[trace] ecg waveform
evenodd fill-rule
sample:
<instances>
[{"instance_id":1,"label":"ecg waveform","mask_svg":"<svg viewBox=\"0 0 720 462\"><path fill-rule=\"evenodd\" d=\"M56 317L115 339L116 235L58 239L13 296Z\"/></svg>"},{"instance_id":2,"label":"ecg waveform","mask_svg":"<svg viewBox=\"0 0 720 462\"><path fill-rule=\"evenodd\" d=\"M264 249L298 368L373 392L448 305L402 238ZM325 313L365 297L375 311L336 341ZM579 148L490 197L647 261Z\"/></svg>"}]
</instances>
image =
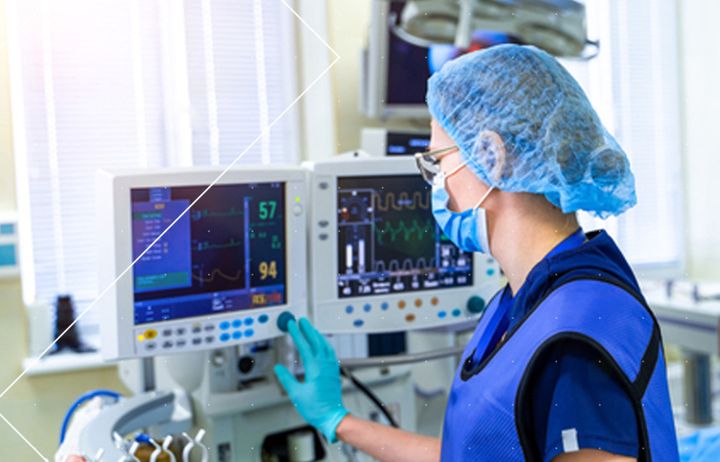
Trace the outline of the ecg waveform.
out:
<instances>
[{"instance_id":1,"label":"ecg waveform","mask_svg":"<svg viewBox=\"0 0 720 462\"><path fill-rule=\"evenodd\" d=\"M432 215L431 208L431 192L420 175L389 175L385 176L339 178L337 195L338 205L338 297L351 297L465 286L472 284L472 257L463 253L443 236Z\"/></svg>"},{"instance_id":2,"label":"ecg waveform","mask_svg":"<svg viewBox=\"0 0 720 462\"><path fill-rule=\"evenodd\" d=\"M241 247L244 245L244 241L232 239L224 243L211 243L207 241L202 241L197 244L197 251L220 250Z\"/></svg>"},{"instance_id":3,"label":"ecg waveform","mask_svg":"<svg viewBox=\"0 0 720 462\"><path fill-rule=\"evenodd\" d=\"M401 271L406 272L423 272L436 267L436 259L432 258L428 260L422 257L414 259L409 258L405 259L401 262L395 259L389 261L387 264L381 260L375 262L374 265L373 270L378 273L396 273Z\"/></svg>"},{"instance_id":4,"label":"ecg waveform","mask_svg":"<svg viewBox=\"0 0 720 462\"><path fill-rule=\"evenodd\" d=\"M376 226L376 242L380 245L384 245L387 237L390 242L396 242L399 236L404 241L410 241L413 237L418 240L428 239L435 236L435 225L433 221L429 219L424 221L422 224L414 218L408 226L403 219L395 223L388 221L379 226Z\"/></svg>"},{"instance_id":5,"label":"ecg waveform","mask_svg":"<svg viewBox=\"0 0 720 462\"><path fill-rule=\"evenodd\" d=\"M228 210L224 211L213 211L208 209L196 210L191 213L193 221L197 221L206 218L219 218L238 217L243 215L243 210L239 210L233 207Z\"/></svg>"},{"instance_id":6,"label":"ecg waveform","mask_svg":"<svg viewBox=\"0 0 720 462\"><path fill-rule=\"evenodd\" d=\"M206 283L214 282L217 277L229 281L235 282L240 280L242 276L242 271L238 270L234 275L229 275L225 273L219 269L213 269L208 276L204 276L200 275L192 274L192 279Z\"/></svg>"},{"instance_id":7,"label":"ecg waveform","mask_svg":"<svg viewBox=\"0 0 720 462\"><path fill-rule=\"evenodd\" d=\"M374 192L374 208L380 211L387 211L391 210L400 211L405 210L430 209L430 198L426 191L414 191L411 196L406 192L395 193L389 192L383 195Z\"/></svg>"}]
</instances>

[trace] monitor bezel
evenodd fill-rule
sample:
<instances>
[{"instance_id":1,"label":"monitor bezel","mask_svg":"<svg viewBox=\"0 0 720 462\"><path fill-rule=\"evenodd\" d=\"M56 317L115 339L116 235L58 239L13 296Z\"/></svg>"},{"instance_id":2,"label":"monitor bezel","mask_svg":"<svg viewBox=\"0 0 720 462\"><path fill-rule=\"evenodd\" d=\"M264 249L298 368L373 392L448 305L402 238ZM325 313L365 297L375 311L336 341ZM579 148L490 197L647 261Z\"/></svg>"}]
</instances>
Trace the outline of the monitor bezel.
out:
<instances>
[{"instance_id":1,"label":"monitor bezel","mask_svg":"<svg viewBox=\"0 0 720 462\"><path fill-rule=\"evenodd\" d=\"M101 261L99 270L101 294L112 283L101 301L107 310L101 321L102 351L104 359L113 359L146 356L135 352L131 333L140 326L155 326L172 327L176 324L182 324L194 319L210 321L239 313L277 313L288 310L299 315L307 314L307 283L305 274L291 269L306 266L306 214L304 209L306 192L305 173L301 168L289 166L263 166L230 169L218 180L223 168L197 168L101 171L98 175L98 189L106 192L98 194L99 234L101 241L101 254L108 257L106 261ZM131 189L161 187L201 187L213 184L217 185L270 183L279 182L285 184L286 282L285 304L249 309L134 325L134 299L132 269L119 277L133 261L132 254ZM228 342L227 346L248 342L242 341ZM296 216L297 206L302 213Z\"/></svg>"},{"instance_id":2,"label":"monitor bezel","mask_svg":"<svg viewBox=\"0 0 720 462\"><path fill-rule=\"evenodd\" d=\"M398 330L397 326L377 327L368 330L337 327L336 320L325 311L329 306L362 305L369 302L374 303L383 300L392 304L401 299L414 299L420 297L427 297L432 291L411 291L397 293L348 297L339 297L337 291L338 246L337 229L337 178L343 177L392 176L419 175L414 158L410 156L388 157L378 157L360 152L340 156L332 160L308 164L311 171L310 194L313 206L310 216L309 237L311 243L310 248L309 271L313 321L321 331L331 333L386 332L393 332ZM478 293L488 294L497 291L497 277L492 278L482 277L480 273L488 256L474 252L472 284L465 286L442 288L437 291L448 298L465 299ZM456 321L449 319L436 325L460 324L469 318L463 318ZM420 328L425 326L415 325L402 327L406 330ZM323 233L327 235L326 239L318 241L318 236ZM328 221L326 227L319 226L322 221ZM319 184L326 182L327 186L322 189ZM333 194L325 193L333 190Z\"/></svg>"}]
</instances>

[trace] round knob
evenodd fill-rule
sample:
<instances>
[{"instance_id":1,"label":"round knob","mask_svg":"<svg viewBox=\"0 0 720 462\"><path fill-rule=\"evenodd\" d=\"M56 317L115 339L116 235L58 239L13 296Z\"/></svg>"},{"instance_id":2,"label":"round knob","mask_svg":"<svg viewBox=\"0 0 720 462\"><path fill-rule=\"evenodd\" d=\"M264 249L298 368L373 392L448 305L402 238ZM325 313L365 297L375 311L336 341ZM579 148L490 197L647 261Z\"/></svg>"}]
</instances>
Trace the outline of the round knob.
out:
<instances>
[{"instance_id":1,"label":"round knob","mask_svg":"<svg viewBox=\"0 0 720 462\"><path fill-rule=\"evenodd\" d=\"M478 296L473 296L468 299L467 304L467 309L470 313L475 314L480 314L485 311L486 306L486 302L482 297Z\"/></svg>"},{"instance_id":2,"label":"round knob","mask_svg":"<svg viewBox=\"0 0 720 462\"><path fill-rule=\"evenodd\" d=\"M287 311L283 311L279 316L277 320L277 327L283 332L288 332L288 323L293 320L295 320L295 316L291 313Z\"/></svg>"},{"instance_id":3,"label":"round knob","mask_svg":"<svg viewBox=\"0 0 720 462\"><path fill-rule=\"evenodd\" d=\"M239 359L238 364L238 368L241 373L246 374L250 372L253 368L255 364L254 358L250 356L244 356Z\"/></svg>"}]
</instances>

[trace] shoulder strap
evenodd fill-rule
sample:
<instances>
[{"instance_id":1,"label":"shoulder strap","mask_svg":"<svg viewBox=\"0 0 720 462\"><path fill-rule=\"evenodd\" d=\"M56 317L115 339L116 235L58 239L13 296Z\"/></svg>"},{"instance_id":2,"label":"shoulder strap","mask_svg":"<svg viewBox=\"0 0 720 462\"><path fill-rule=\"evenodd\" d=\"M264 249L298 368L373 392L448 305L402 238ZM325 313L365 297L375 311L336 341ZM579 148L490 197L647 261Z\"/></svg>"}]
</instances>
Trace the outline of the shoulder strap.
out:
<instances>
[{"instance_id":1,"label":"shoulder strap","mask_svg":"<svg viewBox=\"0 0 720 462\"><path fill-rule=\"evenodd\" d=\"M566 278L561 278L558 282L543 298L544 299L557 289L566 284L581 280L593 280L613 285L622 289L634 298L647 312L653 324L651 335L641 360L639 371L633 382L633 391L640 399L644 394L656 365L659 355L659 350L662 343L659 325L654 314L648 305L644 297L633 288L619 279L606 274L586 275L571 275Z\"/></svg>"},{"instance_id":2,"label":"shoulder strap","mask_svg":"<svg viewBox=\"0 0 720 462\"><path fill-rule=\"evenodd\" d=\"M562 277L553 286L535 305L528 313L528 316L537 309L550 294L568 284L583 280L593 280L614 285L624 290L636 299L647 311L653 323L650 339L642 357L638 374L632 382L630 380L609 352L596 340L583 334L572 332L559 333L547 339L534 353L526 368L517 390L515 401L515 413L516 429L527 461L543 460L534 444L535 436L532 419L531 400L531 392L528 388L531 381L531 376L543 354L557 342L569 339L587 344L601 355L632 400L638 424L639 446L639 461L650 461L649 438L642 401L649 382L656 367L662 342L657 320L641 294L620 280L605 275L569 274L568 277Z\"/></svg>"}]
</instances>

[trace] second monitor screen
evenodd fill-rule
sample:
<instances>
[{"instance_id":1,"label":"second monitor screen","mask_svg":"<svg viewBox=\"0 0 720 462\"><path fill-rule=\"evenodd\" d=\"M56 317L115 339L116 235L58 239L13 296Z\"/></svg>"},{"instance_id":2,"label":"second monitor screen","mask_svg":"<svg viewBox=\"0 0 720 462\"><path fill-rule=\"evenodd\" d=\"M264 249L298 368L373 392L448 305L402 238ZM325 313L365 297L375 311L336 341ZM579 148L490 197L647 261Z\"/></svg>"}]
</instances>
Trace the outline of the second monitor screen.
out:
<instances>
[{"instance_id":1,"label":"second monitor screen","mask_svg":"<svg viewBox=\"0 0 720 462\"><path fill-rule=\"evenodd\" d=\"M396 176L338 177L338 294L339 298L366 295L397 293L472 285L472 255L458 249L439 229L432 215L431 208L430 188L419 175L394 175Z\"/></svg>"}]
</instances>

